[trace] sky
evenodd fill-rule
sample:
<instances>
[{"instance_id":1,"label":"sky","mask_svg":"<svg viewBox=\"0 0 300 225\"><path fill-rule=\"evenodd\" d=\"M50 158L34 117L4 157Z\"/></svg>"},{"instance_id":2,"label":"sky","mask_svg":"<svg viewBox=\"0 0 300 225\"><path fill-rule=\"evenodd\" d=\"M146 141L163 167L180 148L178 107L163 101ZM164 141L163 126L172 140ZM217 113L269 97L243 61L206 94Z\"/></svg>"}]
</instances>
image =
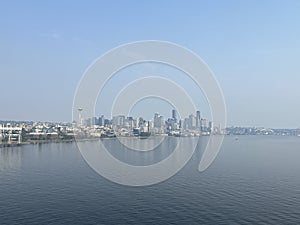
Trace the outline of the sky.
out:
<instances>
[{"instance_id":1,"label":"sky","mask_svg":"<svg viewBox=\"0 0 300 225\"><path fill-rule=\"evenodd\" d=\"M85 71L94 60L111 49L129 42L145 40L162 40L176 43L193 51L203 59L213 72L223 91L227 109L227 126L260 126L278 128L300 128L300 93L299 89L300 79L300 1L251 0L205 1L90 1L46 1L1 1L0 14L0 89L1 98L0 120L22 120L71 122L72 118L72 107L74 95L79 82ZM102 102L98 114L105 113L101 111L108 103Z\"/></svg>"}]
</instances>

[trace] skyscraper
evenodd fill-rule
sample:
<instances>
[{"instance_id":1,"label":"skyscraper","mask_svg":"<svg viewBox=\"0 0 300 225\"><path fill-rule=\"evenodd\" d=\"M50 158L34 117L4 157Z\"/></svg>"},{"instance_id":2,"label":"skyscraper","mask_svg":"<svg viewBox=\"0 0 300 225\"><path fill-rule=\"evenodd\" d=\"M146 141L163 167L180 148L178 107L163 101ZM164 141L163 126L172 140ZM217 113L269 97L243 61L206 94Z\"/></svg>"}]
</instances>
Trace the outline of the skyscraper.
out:
<instances>
[{"instance_id":1,"label":"skyscraper","mask_svg":"<svg viewBox=\"0 0 300 225\"><path fill-rule=\"evenodd\" d=\"M117 116L113 116L113 120L112 118L113 122L113 125L120 127L123 127L124 125L125 120L125 116L123 115L119 115Z\"/></svg>"},{"instance_id":2,"label":"skyscraper","mask_svg":"<svg viewBox=\"0 0 300 225\"><path fill-rule=\"evenodd\" d=\"M173 109L172 112L172 119L173 119L176 124L177 122L177 114L175 109Z\"/></svg>"},{"instance_id":3,"label":"skyscraper","mask_svg":"<svg viewBox=\"0 0 300 225\"><path fill-rule=\"evenodd\" d=\"M207 123L206 119L202 118L200 121L200 125L201 131L206 131L207 129Z\"/></svg>"},{"instance_id":4,"label":"skyscraper","mask_svg":"<svg viewBox=\"0 0 300 225\"><path fill-rule=\"evenodd\" d=\"M200 126L201 116L200 111L196 111L196 128L200 128Z\"/></svg>"},{"instance_id":5,"label":"skyscraper","mask_svg":"<svg viewBox=\"0 0 300 225\"><path fill-rule=\"evenodd\" d=\"M188 128L191 129L195 129L196 127L196 119L194 115L192 114L190 115L189 116L189 123Z\"/></svg>"},{"instance_id":6,"label":"skyscraper","mask_svg":"<svg viewBox=\"0 0 300 225\"><path fill-rule=\"evenodd\" d=\"M99 116L99 124L100 126L104 126L105 124L105 119L103 114L100 118Z\"/></svg>"},{"instance_id":7,"label":"skyscraper","mask_svg":"<svg viewBox=\"0 0 300 225\"><path fill-rule=\"evenodd\" d=\"M164 125L164 120L163 116L161 116L157 113L155 113L153 120L154 128L162 128Z\"/></svg>"},{"instance_id":8,"label":"skyscraper","mask_svg":"<svg viewBox=\"0 0 300 225\"><path fill-rule=\"evenodd\" d=\"M208 131L211 133L215 132L214 131L214 125L212 121L210 121L208 127Z\"/></svg>"}]
</instances>

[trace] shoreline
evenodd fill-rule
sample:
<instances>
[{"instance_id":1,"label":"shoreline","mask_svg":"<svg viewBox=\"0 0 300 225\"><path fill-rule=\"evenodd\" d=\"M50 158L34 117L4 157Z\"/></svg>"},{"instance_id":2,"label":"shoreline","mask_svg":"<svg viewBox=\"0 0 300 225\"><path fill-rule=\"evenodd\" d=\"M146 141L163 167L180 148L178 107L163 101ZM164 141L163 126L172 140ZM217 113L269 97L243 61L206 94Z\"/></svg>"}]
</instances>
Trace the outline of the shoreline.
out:
<instances>
[{"instance_id":1,"label":"shoreline","mask_svg":"<svg viewBox=\"0 0 300 225\"><path fill-rule=\"evenodd\" d=\"M11 147L15 147L25 145L32 145L41 144L58 143L70 143L78 141L94 141L99 139L97 138L93 138L77 139L71 138L73 139L61 140L34 140L26 141L19 143L13 142L15 143L0 143L0 149L2 148Z\"/></svg>"},{"instance_id":2,"label":"shoreline","mask_svg":"<svg viewBox=\"0 0 300 225\"><path fill-rule=\"evenodd\" d=\"M33 145L40 144L59 143L66 143L81 142L90 141L107 140L121 138L131 138L140 139L142 140L151 138L156 137L171 137L180 138L178 137L184 138L188 138L193 136L178 136L180 137L172 136L161 136L157 135L159 136L152 136L145 138L141 138L133 136L129 136L111 137L101 137L103 138L97 137L89 138L75 139L77 138L58 140L60 139L54 140L35 140L25 141L20 143L14 142L15 143L10 143L4 142L0 143L0 149L3 148L12 147L16 147L24 145ZM242 136L274 136L279 137L277 136L284 137L300 137L299 135L224 135L224 137L234 137L238 138ZM201 136L196 136L197 138L202 137L207 137L210 135L205 135Z\"/></svg>"}]
</instances>

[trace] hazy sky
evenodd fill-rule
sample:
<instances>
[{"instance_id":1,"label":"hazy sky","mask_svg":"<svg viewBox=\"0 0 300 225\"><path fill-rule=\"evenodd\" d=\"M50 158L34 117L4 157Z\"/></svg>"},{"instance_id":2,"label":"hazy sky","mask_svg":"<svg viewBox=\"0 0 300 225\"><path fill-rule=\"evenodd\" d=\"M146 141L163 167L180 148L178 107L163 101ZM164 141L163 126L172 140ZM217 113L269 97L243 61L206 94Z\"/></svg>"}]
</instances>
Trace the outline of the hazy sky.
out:
<instances>
[{"instance_id":1,"label":"hazy sky","mask_svg":"<svg viewBox=\"0 0 300 225\"><path fill-rule=\"evenodd\" d=\"M112 1L30 1L1 1L0 14L0 92L1 96L0 119L5 120L71 121L73 97L78 83L85 70L96 58L112 48L128 42L143 40L163 40L177 43L190 49L199 55L211 68L223 89L228 113L228 125L300 128L300 1L263 1Z\"/></svg>"}]
</instances>

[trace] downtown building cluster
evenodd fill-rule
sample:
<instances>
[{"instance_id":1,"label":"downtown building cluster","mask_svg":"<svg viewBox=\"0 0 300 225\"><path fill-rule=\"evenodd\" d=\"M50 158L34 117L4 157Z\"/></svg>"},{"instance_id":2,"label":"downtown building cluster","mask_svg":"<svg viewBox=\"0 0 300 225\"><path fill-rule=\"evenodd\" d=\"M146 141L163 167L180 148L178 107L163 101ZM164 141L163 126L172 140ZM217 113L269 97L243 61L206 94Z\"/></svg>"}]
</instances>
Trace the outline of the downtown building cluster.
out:
<instances>
[{"instance_id":1,"label":"downtown building cluster","mask_svg":"<svg viewBox=\"0 0 300 225\"><path fill-rule=\"evenodd\" d=\"M109 138L118 136L125 137L130 137L135 136L144 137L161 135L190 137L188 136L202 136L218 134L231 135L265 135L288 136L300 136L300 128L294 129L275 129L260 127L229 127L222 129L218 126L214 126L213 122L207 122L206 118L202 118L199 110L195 115L191 114L186 118L179 119L176 111L172 110L170 118L166 118L158 113L154 114L151 120L146 120L141 117L134 118L121 115L114 116L110 119L103 116L84 119L80 116L78 120L71 123L48 122L8 121L0 121L0 147L8 145L32 143L68 141L73 141L75 137L78 139Z\"/></svg>"},{"instance_id":2,"label":"downtown building cluster","mask_svg":"<svg viewBox=\"0 0 300 225\"><path fill-rule=\"evenodd\" d=\"M83 136L88 134L94 136L106 137L117 136L127 136L152 135L187 136L196 136L216 134L223 134L221 128L214 126L212 121L207 122L206 118L201 118L200 111L196 111L196 114L190 114L187 118L179 119L176 110L172 110L170 118L166 118L158 113L154 114L151 120L146 120L141 117L134 118L129 116L121 115L114 116L110 119L105 118L103 115L98 118L96 117L90 118L83 120L81 116L79 116L79 120L77 122L77 133L81 131Z\"/></svg>"}]
</instances>

